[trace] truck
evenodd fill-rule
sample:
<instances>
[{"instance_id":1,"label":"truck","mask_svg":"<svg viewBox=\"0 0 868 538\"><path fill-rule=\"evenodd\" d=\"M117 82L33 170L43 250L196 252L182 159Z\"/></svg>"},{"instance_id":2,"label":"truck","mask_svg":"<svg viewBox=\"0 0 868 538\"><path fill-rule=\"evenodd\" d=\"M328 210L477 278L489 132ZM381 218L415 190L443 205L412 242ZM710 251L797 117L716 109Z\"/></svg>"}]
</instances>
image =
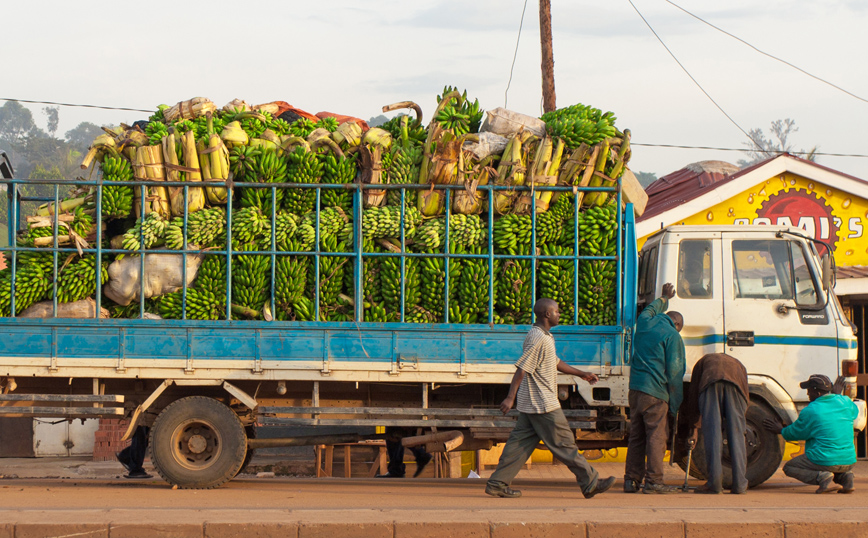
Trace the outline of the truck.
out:
<instances>
[{"instance_id":1,"label":"truck","mask_svg":"<svg viewBox=\"0 0 868 538\"><path fill-rule=\"evenodd\" d=\"M688 366L709 352L728 352L743 361L749 373L751 401L748 413L748 478L752 487L771 477L783 458L783 440L761 428L764 417L791 423L808 399L797 383L814 373L842 374L855 383L855 336L833 292L833 263L829 249L798 229L767 226L702 227L672 226L652 235L638 253L633 205L622 197L620 186L477 186L483 194L550 192L570 201L573 250L561 255L538 249L536 204L531 204L530 249L524 253L485 250L483 254L453 253L450 247L450 198L465 188L461 185L437 185L445 199L445 244L439 253L421 254L409 251L403 226L393 247L377 253L365 250L362 226L353 226L351 246L338 254L318 246L303 253L276 249L275 225L266 246L251 253L270 260L272 269L283 256L308 256L314 268L313 320L239 319L233 307L233 273L232 212L227 212L225 246L204 253L192 247L178 251L159 247L135 252L109 244L100 225L91 245L61 245L58 239L59 218L51 211L52 241L35 248L16 241L27 226L20 207L32 201L60 208L67 189L82 188L95 192L95 212L100 215L104 180L38 180L54 189L54 196L32 197L20 194L22 179L5 179L9 236L4 277L10 285L11 314L0 319L0 417L127 418L126 439L141 425L150 426L151 462L165 481L182 488L215 488L243 470L256 448L349 442L378 437L373 427L415 429L417 442L439 450L478 450L506 440L517 413L500 413L529 320L503 320L495 314L497 272L516 264L530 267L530 275L538 275L544 264L557 262L572 281L571 296L560 298L562 310L569 312L553 332L561 360L600 377L595 385L560 374L558 395L580 449L625 447L629 429L628 393L631 352L637 315L670 281L677 284L670 308L683 313ZM165 319L145 313L145 300L137 304L137 320L101 317L104 281L96 270L94 310L88 318L58 316L57 276L67 255L93 256L98 267L120 253L135 257L143 275L148 257L163 255L181 257L185 273L190 259L205 255L226 258L224 313L219 320ZM365 264L378 259L398 264L402 306L411 265L435 258L445 265L443 320L412 322L402 308L398 319L385 322L365 321ZM485 261L487 311L474 323L450 323L450 265L476 259ZM15 304L22 262L32 252L50 253L52 281L45 317L19 317ZM310 184L264 183L246 187L263 190L274 200L278 189L310 190L320 199L330 188L352 192L352 222L362 223L366 190L398 192L401 222L407 218L407 202L431 185ZM322 261L340 256L354 274L351 321L321 321L319 293L328 275L319 275ZM579 215L590 210L581 199L589 193L608 195L614 216L612 249L604 252L585 252L580 245L589 232ZM611 318L581 325L583 311L602 289L583 289L580 274L603 263L611 272ZM270 425L304 427L311 434L275 439L256 438L257 427ZM145 215L146 188L161 186L192 190L189 182L135 180ZM672 454L682 465L687 432L682 428ZM485 231L490 246L497 240L494 214L489 211ZM194 287L183 277L178 297L187 304ZM527 299L541 297L541 280L531 277ZM701 477L704 459L696 455L691 472ZM232 207L232 182L210 184L225 187ZM146 297L147 278L140 278L139 297ZM344 433L319 434L317 429L337 427Z\"/></svg>"}]
</instances>

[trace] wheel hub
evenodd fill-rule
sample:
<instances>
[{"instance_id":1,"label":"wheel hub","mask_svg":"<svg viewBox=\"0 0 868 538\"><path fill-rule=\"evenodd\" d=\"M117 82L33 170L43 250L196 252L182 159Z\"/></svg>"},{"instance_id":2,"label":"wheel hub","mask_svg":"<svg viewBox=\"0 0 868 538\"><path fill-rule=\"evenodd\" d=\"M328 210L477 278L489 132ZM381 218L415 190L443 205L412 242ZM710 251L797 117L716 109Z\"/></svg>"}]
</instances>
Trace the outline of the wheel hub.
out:
<instances>
[{"instance_id":1,"label":"wheel hub","mask_svg":"<svg viewBox=\"0 0 868 538\"><path fill-rule=\"evenodd\" d=\"M193 419L180 424L173 432L173 451L175 460L183 466L192 470L202 469L210 466L220 453L223 441L218 429L211 424L205 421Z\"/></svg>"},{"instance_id":2,"label":"wheel hub","mask_svg":"<svg viewBox=\"0 0 868 538\"><path fill-rule=\"evenodd\" d=\"M199 435L193 435L188 441L188 447L191 452L195 454L200 454L206 450L208 442L203 436Z\"/></svg>"}]
</instances>

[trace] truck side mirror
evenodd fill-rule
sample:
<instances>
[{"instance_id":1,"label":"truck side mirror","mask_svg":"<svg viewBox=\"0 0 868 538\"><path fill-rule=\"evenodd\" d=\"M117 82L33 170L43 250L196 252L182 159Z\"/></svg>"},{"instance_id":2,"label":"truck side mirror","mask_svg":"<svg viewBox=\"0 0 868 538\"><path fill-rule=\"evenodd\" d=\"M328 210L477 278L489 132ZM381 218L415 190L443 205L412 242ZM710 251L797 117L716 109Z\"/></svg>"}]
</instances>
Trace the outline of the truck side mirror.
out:
<instances>
[{"instance_id":1,"label":"truck side mirror","mask_svg":"<svg viewBox=\"0 0 868 538\"><path fill-rule=\"evenodd\" d=\"M827 255L822 258L822 281L823 289L827 291L831 288L832 273L831 256Z\"/></svg>"}]
</instances>

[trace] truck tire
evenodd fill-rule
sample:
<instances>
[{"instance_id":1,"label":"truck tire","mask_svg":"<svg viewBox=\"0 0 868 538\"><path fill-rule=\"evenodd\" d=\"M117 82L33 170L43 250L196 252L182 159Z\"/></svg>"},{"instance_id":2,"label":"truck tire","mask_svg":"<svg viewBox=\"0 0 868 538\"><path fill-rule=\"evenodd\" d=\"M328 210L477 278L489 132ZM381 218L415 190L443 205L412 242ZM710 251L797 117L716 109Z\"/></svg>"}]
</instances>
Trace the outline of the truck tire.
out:
<instances>
[{"instance_id":1,"label":"truck tire","mask_svg":"<svg viewBox=\"0 0 868 538\"><path fill-rule=\"evenodd\" d=\"M236 414L227 406L212 398L199 396L191 396L173 402L159 414L152 427L150 444L152 463L160 475L169 483L185 489L205 489L217 487L234 477L240 469L247 453L247 437L243 426Z\"/></svg>"},{"instance_id":2,"label":"truck tire","mask_svg":"<svg viewBox=\"0 0 868 538\"><path fill-rule=\"evenodd\" d=\"M244 472L247 467L255 454L255 449L251 448L247 448L245 456L243 462L241 466L236 474L240 474ZM245 426L245 432L248 439L256 439L256 430L254 426Z\"/></svg>"},{"instance_id":3,"label":"truck tire","mask_svg":"<svg viewBox=\"0 0 868 538\"><path fill-rule=\"evenodd\" d=\"M746 441L747 463L746 476L749 488L756 487L770 478L777 470L783 458L785 444L783 438L764 429L762 423L765 418L776 419L776 414L763 403L751 402L746 412ZM700 479L705 479L707 470L703 437L700 430L698 442L693 452L690 471L690 476ZM726 445L722 451L723 477L723 488L730 488L732 484L731 462ZM680 451L677 461L682 470L686 469L687 461L687 455L686 451Z\"/></svg>"}]
</instances>

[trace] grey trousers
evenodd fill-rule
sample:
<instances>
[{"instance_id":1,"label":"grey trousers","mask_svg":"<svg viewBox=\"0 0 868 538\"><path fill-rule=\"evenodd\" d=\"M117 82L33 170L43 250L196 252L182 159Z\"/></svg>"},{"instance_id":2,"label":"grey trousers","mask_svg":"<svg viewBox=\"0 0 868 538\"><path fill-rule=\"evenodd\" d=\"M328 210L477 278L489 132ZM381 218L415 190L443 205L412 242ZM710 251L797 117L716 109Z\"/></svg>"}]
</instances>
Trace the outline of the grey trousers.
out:
<instances>
[{"instance_id":1,"label":"grey trousers","mask_svg":"<svg viewBox=\"0 0 868 538\"><path fill-rule=\"evenodd\" d=\"M720 381L707 386L699 396L699 406L702 419L702 429L707 469L707 484L713 491L722 491L722 456L723 440L722 431L725 425L732 471L732 491L743 492L747 490L745 433L746 425L745 415L748 403L735 385L725 381Z\"/></svg>"},{"instance_id":2,"label":"grey trousers","mask_svg":"<svg viewBox=\"0 0 868 538\"><path fill-rule=\"evenodd\" d=\"M840 481L843 474L848 472L852 469L853 465L845 465L827 466L814 464L803 454L792 459L784 465L783 470L786 476L796 479L807 484L817 485L831 473L836 483Z\"/></svg>"},{"instance_id":3,"label":"grey trousers","mask_svg":"<svg viewBox=\"0 0 868 538\"><path fill-rule=\"evenodd\" d=\"M625 479L631 479L640 484L644 478L650 484L663 484L664 460L668 434L668 403L662 400L640 391L630 390L629 395L630 417L630 427L625 469Z\"/></svg>"},{"instance_id":4,"label":"grey trousers","mask_svg":"<svg viewBox=\"0 0 868 538\"><path fill-rule=\"evenodd\" d=\"M569 425L561 408L544 414L532 414L520 413L517 422L506 443L496 469L489 479L489 482L499 482L509 485L540 442L541 440L555 457L566 465L574 475L583 492L589 492L597 486L598 474L585 458L578 453L574 434Z\"/></svg>"}]
</instances>

